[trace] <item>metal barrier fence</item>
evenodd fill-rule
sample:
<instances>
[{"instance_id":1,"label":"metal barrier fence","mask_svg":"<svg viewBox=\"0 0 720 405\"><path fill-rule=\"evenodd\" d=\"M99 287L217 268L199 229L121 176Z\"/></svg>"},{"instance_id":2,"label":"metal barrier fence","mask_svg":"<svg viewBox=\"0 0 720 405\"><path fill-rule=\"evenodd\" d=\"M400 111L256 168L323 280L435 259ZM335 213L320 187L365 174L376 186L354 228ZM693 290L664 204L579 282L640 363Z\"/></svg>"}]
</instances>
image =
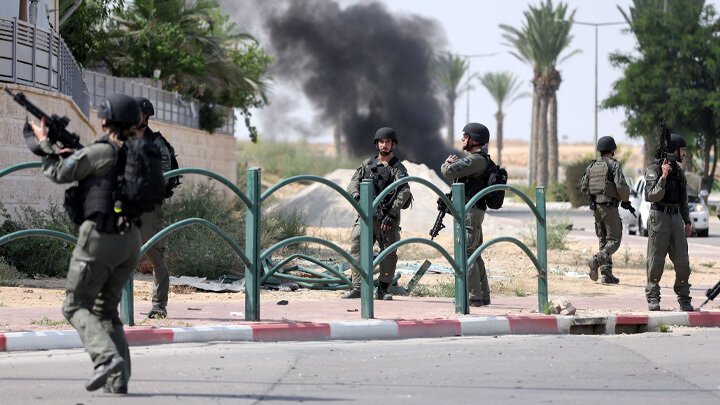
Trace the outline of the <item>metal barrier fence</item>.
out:
<instances>
[{"instance_id":1,"label":"metal barrier fence","mask_svg":"<svg viewBox=\"0 0 720 405\"><path fill-rule=\"evenodd\" d=\"M247 187L244 193L236 185L218 174L203 169L184 168L165 172L165 178L189 174L198 174L214 178L229 188L244 202L246 209L245 249L243 249L223 231L212 223L200 218L189 218L170 225L148 240L141 248L142 255L153 245L177 229L196 224L204 226L221 236L233 249L245 264L245 319L249 321L260 321L260 304L259 295L262 272L262 261L284 246L302 243L317 243L333 250L359 269L361 276L361 318L374 318L373 287L373 275L375 267L391 252L402 246L413 243L425 244L437 250L453 268L455 275L455 313L469 314L468 285L468 268L487 247L500 242L510 242L521 248L530 258L538 273L538 310L543 311L548 303L547 276L547 251L545 191L544 187L536 187L536 204L519 190L509 185L494 185L483 190L466 203L463 183L452 184L452 201L436 186L429 181L418 177L406 177L391 184L373 200L372 181L364 180L360 185L360 200L356 201L350 194L330 180L317 176L303 175L291 177L281 181L262 193L260 185L260 168L252 168L247 171ZM276 191L292 183L310 181L323 183L341 194L358 213L361 225L360 240L360 261L355 260L349 253L330 241L310 236L291 237L263 250L260 245L260 230L261 204ZM454 243L452 256L438 243L425 238L409 238L398 241L387 247L373 261L373 209L394 189L408 182L417 182L429 188L445 202L454 218ZM467 211L482 197L496 190L508 190L520 196L536 217L537 229L537 257L523 242L511 237L499 237L486 242L468 257L466 247L466 233L465 220ZM16 232L0 237L0 245L16 239L31 236L47 236L61 239L74 243L74 236L38 228ZM124 289L120 307L120 316L124 323L134 325L132 277ZM40 162L27 162L0 170L0 178L15 171L40 166ZM282 261L268 272L274 272L287 261Z\"/></svg>"},{"instance_id":2,"label":"metal barrier fence","mask_svg":"<svg viewBox=\"0 0 720 405\"><path fill-rule=\"evenodd\" d=\"M92 106L96 108L109 94L120 93L129 95L134 97L138 96L145 97L152 102L155 110L154 120L199 129L199 113L200 103L196 100L185 100L177 93L163 90L132 79L115 77L96 72L86 71L83 75L89 91ZM235 120L234 109L223 106L217 105L213 108L219 109L223 114L225 123L219 128L215 132L226 135L234 135Z\"/></svg>"},{"instance_id":3,"label":"metal barrier fence","mask_svg":"<svg viewBox=\"0 0 720 405\"><path fill-rule=\"evenodd\" d=\"M89 103L88 92L82 76L82 71L62 38L55 30L42 28L14 18L0 17L0 81L29 86L51 91L56 91L71 97L85 115L89 117Z\"/></svg>"}]
</instances>

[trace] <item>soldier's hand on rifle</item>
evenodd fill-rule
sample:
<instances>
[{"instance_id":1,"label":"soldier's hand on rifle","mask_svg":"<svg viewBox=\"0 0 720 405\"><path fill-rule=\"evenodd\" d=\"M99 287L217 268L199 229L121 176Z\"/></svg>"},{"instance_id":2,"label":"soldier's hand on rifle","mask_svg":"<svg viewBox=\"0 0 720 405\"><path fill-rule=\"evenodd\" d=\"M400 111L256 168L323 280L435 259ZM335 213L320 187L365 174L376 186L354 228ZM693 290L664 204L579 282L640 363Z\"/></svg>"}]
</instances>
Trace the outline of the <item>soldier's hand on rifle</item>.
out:
<instances>
[{"instance_id":1,"label":"soldier's hand on rifle","mask_svg":"<svg viewBox=\"0 0 720 405\"><path fill-rule=\"evenodd\" d=\"M663 178L667 178L667 177L672 170L671 166L667 163L667 159L666 158L663 162L663 163L662 167L661 165L662 173L661 177Z\"/></svg>"},{"instance_id":2,"label":"soldier's hand on rifle","mask_svg":"<svg viewBox=\"0 0 720 405\"><path fill-rule=\"evenodd\" d=\"M459 159L457 155L449 155L445 162L451 164L457 162Z\"/></svg>"},{"instance_id":3,"label":"soldier's hand on rifle","mask_svg":"<svg viewBox=\"0 0 720 405\"><path fill-rule=\"evenodd\" d=\"M48 137L48 130L45 126L45 121L43 120L45 119L41 120L40 125L36 124L34 120L30 120L30 125L32 129L38 144L43 140L47 139Z\"/></svg>"},{"instance_id":4,"label":"soldier's hand on rifle","mask_svg":"<svg viewBox=\"0 0 720 405\"><path fill-rule=\"evenodd\" d=\"M686 224L685 227L685 235L686 237L690 237L692 232L691 224Z\"/></svg>"},{"instance_id":5,"label":"soldier's hand on rifle","mask_svg":"<svg viewBox=\"0 0 720 405\"><path fill-rule=\"evenodd\" d=\"M389 230L393 227L395 218L394 215L388 213L383 219L381 225L381 229L384 230Z\"/></svg>"}]
</instances>

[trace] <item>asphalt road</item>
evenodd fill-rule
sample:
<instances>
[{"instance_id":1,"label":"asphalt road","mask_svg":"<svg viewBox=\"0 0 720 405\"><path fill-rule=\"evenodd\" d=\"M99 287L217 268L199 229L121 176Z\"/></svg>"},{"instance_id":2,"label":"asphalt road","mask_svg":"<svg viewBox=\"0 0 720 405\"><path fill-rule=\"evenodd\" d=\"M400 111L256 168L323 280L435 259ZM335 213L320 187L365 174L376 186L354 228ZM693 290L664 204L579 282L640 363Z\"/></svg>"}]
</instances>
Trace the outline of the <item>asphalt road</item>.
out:
<instances>
[{"instance_id":1,"label":"asphalt road","mask_svg":"<svg viewBox=\"0 0 720 405\"><path fill-rule=\"evenodd\" d=\"M129 396L85 392L83 384L90 371L89 357L80 350L61 350L45 352L11 353L0 355L0 397L3 403L73 403L77 404L110 403L154 404L167 403L220 404L290 403L433 404L483 403L637 404L719 403L720 399L720 367L717 362L716 349L720 343L720 329L680 328L669 333L604 336L551 335L533 336L467 337L405 340L400 341L182 344L131 348L133 371Z\"/></svg>"},{"instance_id":2,"label":"asphalt road","mask_svg":"<svg viewBox=\"0 0 720 405\"><path fill-rule=\"evenodd\" d=\"M490 225L497 228L501 234L516 235L527 230L529 225L535 223L535 218L527 208L513 206L503 208L499 210L488 210L484 226ZM594 229L594 220L591 212L586 208L564 210L556 209L548 209L549 222L555 219L569 220L573 225L573 230L569 233L572 237L582 240L597 242ZM715 216L710 216L709 237L692 237L688 239L690 257L702 257L720 259L720 220ZM624 234L622 244L633 250L645 252L647 246L647 237Z\"/></svg>"}]
</instances>

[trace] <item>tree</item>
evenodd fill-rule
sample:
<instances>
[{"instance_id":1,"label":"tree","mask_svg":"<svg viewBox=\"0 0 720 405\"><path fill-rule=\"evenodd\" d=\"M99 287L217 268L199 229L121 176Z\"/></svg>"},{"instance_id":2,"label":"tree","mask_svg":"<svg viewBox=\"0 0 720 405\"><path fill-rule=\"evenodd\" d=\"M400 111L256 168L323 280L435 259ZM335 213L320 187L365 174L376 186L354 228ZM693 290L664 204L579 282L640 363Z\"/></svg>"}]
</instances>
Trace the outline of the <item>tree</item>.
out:
<instances>
[{"instance_id":1,"label":"tree","mask_svg":"<svg viewBox=\"0 0 720 405\"><path fill-rule=\"evenodd\" d=\"M447 142L451 147L454 142L454 126L455 102L459 94L461 94L465 86L459 90L460 84L468 69L468 63L467 59L461 56L450 53L446 53L437 58L437 80L447 100L448 106Z\"/></svg>"},{"instance_id":2,"label":"tree","mask_svg":"<svg viewBox=\"0 0 720 405\"><path fill-rule=\"evenodd\" d=\"M552 0L548 0L537 7L530 6L529 10L524 12L525 19L520 30L502 23L499 27L506 32L502 35L515 50L512 54L533 67L533 77L534 93L532 142L535 146L535 163L533 172L535 184L547 186L549 174L552 180L557 180L558 153L557 134L557 105L556 94L562 80L560 73L555 66L580 51L575 50L562 57L560 56L569 46L573 36L569 34L575 12L567 13L567 5L559 3L557 7L553 6Z\"/></svg>"},{"instance_id":3,"label":"tree","mask_svg":"<svg viewBox=\"0 0 720 405\"><path fill-rule=\"evenodd\" d=\"M504 119L503 106L510 104L519 98L530 95L526 93L517 94L521 87L516 76L509 72L498 72L496 73L487 73L479 78L480 82L488 91L497 104L498 110L495 115L497 127L496 126L497 151L497 165L502 165L503 134L503 123Z\"/></svg>"},{"instance_id":4,"label":"tree","mask_svg":"<svg viewBox=\"0 0 720 405\"><path fill-rule=\"evenodd\" d=\"M85 67L89 61L97 59L98 48L107 40L107 34L103 28L103 24L113 12L120 10L124 5L124 0L91 0L87 1L69 0L60 0L59 6L60 12L60 26L58 31L65 41L78 64Z\"/></svg>"},{"instance_id":5,"label":"tree","mask_svg":"<svg viewBox=\"0 0 720 405\"><path fill-rule=\"evenodd\" d=\"M652 157L658 142L657 127L664 117L673 132L683 135L688 142L688 156L685 162L692 168L699 161L704 179L704 187L709 187L715 174L720 127L720 21L713 7L700 0L687 1L669 0L666 13L664 2L659 0L636 0L628 11L621 10L637 40L638 45L634 54L612 54L610 59L614 66L624 68L624 76L613 84L613 93L602 103L605 108L624 108L626 117L625 125L630 136L643 138L646 146L646 165ZM693 159L698 154L701 158Z\"/></svg>"}]
</instances>

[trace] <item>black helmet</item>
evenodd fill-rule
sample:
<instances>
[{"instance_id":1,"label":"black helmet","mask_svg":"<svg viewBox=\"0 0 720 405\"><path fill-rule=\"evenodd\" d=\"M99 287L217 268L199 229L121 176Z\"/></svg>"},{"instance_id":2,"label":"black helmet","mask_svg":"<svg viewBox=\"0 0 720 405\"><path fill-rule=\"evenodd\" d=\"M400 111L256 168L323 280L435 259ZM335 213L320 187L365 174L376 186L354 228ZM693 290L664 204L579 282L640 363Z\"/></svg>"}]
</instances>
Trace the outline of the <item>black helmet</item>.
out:
<instances>
[{"instance_id":1,"label":"black helmet","mask_svg":"<svg viewBox=\"0 0 720 405\"><path fill-rule=\"evenodd\" d=\"M489 130L483 124L477 123L469 123L463 127L463 134L468 134L471 139L478 143L482 145L489 143L489 137L490 139Z\"/></svg>"},{"instance_id":2,"label":"black helmet","mask_svg":"<svg viewBox=\"0 0 720 405\"><path fill-rule=\"evenodd\" d=\"M685 139L681 135L675 134L671 134L671 138L669 147L670 151L673 151L681 147L687 147L687 144Z\"/></svg>"},{"instance_id":3,"label":"black helmet","mask_svg":"<svg viewBox=\"0 0 720 405\"><path fill-rule=\"evenodd\" d=\"M137 126L141 120L140 109L137 101L132 97L122 94L112 94L106 98L102 105L99 106L98 113L98 117L116 125L128 127Z\"/></svg>"},{"instance_id":4,"label":"black helmet","mask_svg":"<svg viewBox=\"0 0 720 405\"><path fill-rule=\"evenodd\" d=\"M398 143L398 139L395 130L389 127L382 127L377 130L374 137L374 141L376 144L378 140L383 139L389 139L396 143L397 144Z\"/></svg>"},{"instance_id":5,"label":"black helmet","mask_svg":"<svg viewBox=\"0 0 720 405\"><path fill-rule=\"evenodd\" d=\"M144 97L135 97L135 99L138 103L141 109L141 112L149 116L154 116L154 109L153 105L150 100Z\"/></svg>"},{"instance_id":6,"label":"black helmet","mask_svg":"<svg viewBox=\"0 0 720 405\"><path fill-rule=\"evenodd\" d=\"M596 150L602 153L607 153L612 152L618 148L613 137L609 136L604 136L598 139Z\"/></svg>"}]
</instances>

